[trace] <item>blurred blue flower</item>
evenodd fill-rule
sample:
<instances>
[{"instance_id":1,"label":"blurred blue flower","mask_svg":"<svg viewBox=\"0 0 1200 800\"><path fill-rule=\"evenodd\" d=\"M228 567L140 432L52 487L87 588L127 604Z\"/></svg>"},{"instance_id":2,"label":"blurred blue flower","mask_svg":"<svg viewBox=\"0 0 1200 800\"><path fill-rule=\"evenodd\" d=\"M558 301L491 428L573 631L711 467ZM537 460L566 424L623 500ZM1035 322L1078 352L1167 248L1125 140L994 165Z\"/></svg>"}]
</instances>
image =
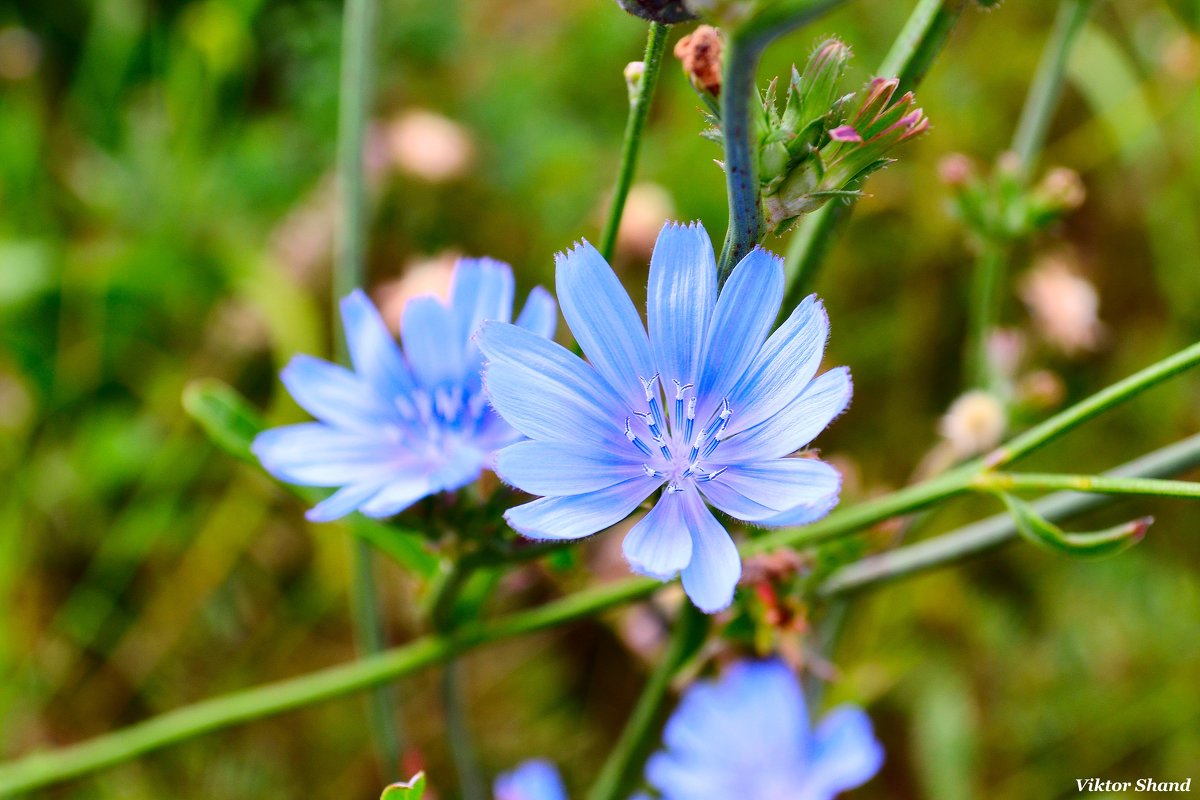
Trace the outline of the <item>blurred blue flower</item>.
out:
<instances>
[{"instance_id":1,"label":"blurred blue flower","mask_svg":"<svg viewBox=\"0 0 1200 800\"><path fill-rule=\"evenodd\" d=\"M426 495L459 489L475 480L497 449L522 438L491 410L481 385L482 358L472 337L484 320L510 320L514 289L511 267L490 259L463 259L454 270L449 307L433 296L417 297L406 304L401 318L403 353L365 293L357 290L341 302L341 314L354 371L304 354L294 358L280 375L296 402L319 421L266 430L254 440L253 451L270 474L293 484L341 488L308 512L309 520L328 521L358 510L372 518L395 515ZM547 291L534 288L516 324L539 342L554 334L558 309Z\"/></svg>"},{"instance_id":2,"label":"blurred blue flower","mask_svg":"<svg viewBox=\"0 0 1200 800\"><path fill-rule=\"evenodd\" d=\"M845 367L816 377L828 333L828 317L815 297L808 297L768 339L782 301L784 281L781 259L757 248L736 265L719 296L713 248L699 223L686 226L669 223L660 234L650 264L647 309L649 335L620 281L598 252L586 242L557 258L557 289L564 316L590 364L551 342L508 324L485 323L478 339L486 357L485 378L493 405L511 425L531 440L508 446L497 455L496 473L515 487L544 497L509 510L505 518L514 529L533 539L572 539L593 534L622 520L661 486L666 490L624 539L624 554L635 571L667 581L681 571L684 589L700 609L710 612L729 606L742 569L734 541L705 505L705 500L733 517L759 525L797 525L822 517L836 504L840 487L839 472L817 459L788 457L809 443L849 403L852 382Z\"/></svg>"},{"instance_id":3,"label":"blurred blue flower","mask_svg":"<svg viewBox=\"0 0 1200 800\"><path fill-rule=\"evenodd\" d=\"M874 737L870 720L861 709L843 706L827 714L811 731L803 692L792 670L779 659L743 662L732 667L717 681L698 683L689 688L664 730L665 749L652 756L646 767L647 781L667 800L828 800L869 780L880 768L884 758L881 746Z\"/></svg>"},{"instance_id":4,"label":"blurred blue flower","mask_svg":"<svg viewBox=\"0 0 1200 800\"><path fill-rule=\"evenodd\" d=\"M553 764L543 759L535 759L524 762L515 769L498 777L494 787L495 800L567 800L567 794L557 771Z\"/></svg>"}]
</instances>

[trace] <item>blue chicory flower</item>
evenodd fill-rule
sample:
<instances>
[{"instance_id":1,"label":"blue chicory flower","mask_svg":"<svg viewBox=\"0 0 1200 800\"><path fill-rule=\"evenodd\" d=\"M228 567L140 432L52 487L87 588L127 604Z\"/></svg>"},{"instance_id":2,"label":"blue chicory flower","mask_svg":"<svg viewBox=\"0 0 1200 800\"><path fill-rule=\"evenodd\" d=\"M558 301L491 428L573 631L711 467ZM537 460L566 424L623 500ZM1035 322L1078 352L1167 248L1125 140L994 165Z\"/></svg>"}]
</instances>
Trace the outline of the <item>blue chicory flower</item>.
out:
<instances>
[{"instance_id":1,"label":"blue chicory flower","mask_svg":"<svg viewBox=\"0 0 1200 800\"><path fill-rule=\"evenodd\" d=\"M294 484L341 488L308 512L309 520L328 521L358 510L372 518L395 515L426 495L462 488L476 479L497 449L522 438L490 408L481 383L482 357L472 337L484 320L509 321L515 290L510 266L490 259L463 259L454 270L449 307L433 296L417 297L406 304L401 318L402 351L365 293L357 290L341 301L341 314L354 371L304 354L294 358L280 375L296 402L319 421L264 430L253 442L253 451L265 468L277 478ZM557 307L549 293L539 287L532 290L516 325L540 342L553 335L557 322Z\"/></svg>"},{"instance_id":2,"label":"blue chicory flower","mask_svg":"<svg viewBox=\"0 0 1200 800\"><path fill-rule=\"evenodd\" d=\"M846 706L833 710L811 731L802 689L792 670L779 659L739 662L716 681L698 683L689 688L664 730L664 749L651 757L646 766L646 780L667 800L827 800L865 783L879 771L883 761L883 749L874 737L871 722L862 709Z\"/></svg>"},{"instance_id":3,"label":"blue chicory flower","mask_svg":"<svg viewBox=\"0 0 1200 800\"><path fill-rule=\"evenodd\" d=\"M543 759L533 759L523 763L513 770L498 777L494 787L494 800L567 800L566 790L556 769L552 763Z\"/></svg>"},{"instance_id":4,"label":"blue chicory flower","mask_svg":"<svg viewBox=\"0 0 1200 800\"><path fill-rule=\"evenodd\" d=\"M530 439L499 451L495 470L505 482L541 498L507 511L509 526L531 539L572 539L590 535L621 521L661 487L666 487L651 509L625 536L623 551L634 571L668 581L681 571L685 590L697 607L710 613L730 605L742 569L733 540L704 502L740 520L766 526L804 524L825 515L837 502L841 475L822 460L790 456L805 446L847 406L852 392L848 370L839 367L816 378L828 333L828 316L812 295L768 338L782 301L784 282L781 258L757 248L737 264L719 295L714 250L702 225L689 225L668 224L660 235L651 258L647 305L649 334L616 275L593 247L585 242L557 259L557 291L564 316L590 364L554 343L508 324L486 323L478 336L486 358L485 379L493 405L512 426Z\"/></svg>"}]
</instances>

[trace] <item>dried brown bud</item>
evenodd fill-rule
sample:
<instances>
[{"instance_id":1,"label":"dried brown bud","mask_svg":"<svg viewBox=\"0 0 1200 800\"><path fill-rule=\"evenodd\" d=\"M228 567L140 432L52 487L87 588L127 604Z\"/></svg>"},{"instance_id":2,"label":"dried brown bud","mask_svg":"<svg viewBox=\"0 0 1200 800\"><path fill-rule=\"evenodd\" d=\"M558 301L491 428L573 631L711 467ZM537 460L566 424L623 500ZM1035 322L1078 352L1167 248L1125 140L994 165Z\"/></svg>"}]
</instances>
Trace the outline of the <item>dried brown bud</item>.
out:
<instances>
[{"instance_id":1,"label":"dried brown bud","mask_svg":"<svg viewBox=\"0 0 1200 800\"><path fill-rule=\"evenodd\" d=\"M714 96L719 96L722 76L722 50L723 44L720 32L712 26L700 25L691 34L679 40L674 49L674 54L682 63L684 71L698 89Z\"/></svg>"}]
</instances>

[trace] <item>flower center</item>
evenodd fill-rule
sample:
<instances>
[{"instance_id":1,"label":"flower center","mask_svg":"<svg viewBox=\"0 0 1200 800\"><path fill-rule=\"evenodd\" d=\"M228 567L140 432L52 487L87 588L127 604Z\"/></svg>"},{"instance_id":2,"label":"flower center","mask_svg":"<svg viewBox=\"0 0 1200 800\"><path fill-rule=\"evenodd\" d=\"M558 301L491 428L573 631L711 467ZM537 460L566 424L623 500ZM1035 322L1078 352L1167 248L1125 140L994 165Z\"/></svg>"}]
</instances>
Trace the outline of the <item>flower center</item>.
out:
<instances>
[{"instance_id":1,"label":"flower center","mask_svg":"<svg viewBox=\"0 0 1200 800\"><path fill-rule=\"evenodd\" d=\"M633 413L645 423L652 445L643 440L632 428L632 418L625 419L625 437L648 459L642 466L648 477L669 479L668 492L683 491L683 481L707 482L717 477L727 468L709 469L702 463L710 458L721 442L733 412L727 398L722 400L720 407L713 411L706 423L696 432L696 416L698 401L692 383L685 384L675 381L674 402L669 419L663 408L660 375L656 374L647 379L639 378L645 393L647 411Z\"/></svg>"}]
</instances>

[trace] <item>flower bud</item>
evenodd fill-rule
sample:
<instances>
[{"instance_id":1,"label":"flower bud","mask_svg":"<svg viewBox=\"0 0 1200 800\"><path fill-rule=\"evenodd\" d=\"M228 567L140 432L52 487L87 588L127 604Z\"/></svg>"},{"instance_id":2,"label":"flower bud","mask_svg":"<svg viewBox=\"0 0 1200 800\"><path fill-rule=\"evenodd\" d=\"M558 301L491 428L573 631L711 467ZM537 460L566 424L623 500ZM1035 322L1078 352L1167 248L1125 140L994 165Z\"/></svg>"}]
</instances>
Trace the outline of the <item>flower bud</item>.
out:
<instances>
[{"instance_id":1,"label":"flower bud","mask_svg":"<svg viewBox=\"0 0 1200 800\"><path fill-rule=\"evenodd\" d=\"M1066 390L1061 377L1048 370L1037 370L1022 377L1016 388L1016 398L1019 403L1027 408L1042 411L1052 409L1061 405L1066 395Z\"/></svg>"},{"instance_id":2,"label":"flower bud","mask_svg":"<svg viewBox=\"0 0 1200 800\"><path fill-rule=\"evenodd\" d=\"M698 91L716 97L720 95L722 76L722 37L717 29L707 25L700 25L690 34L679 40L674 49L674 54L682 63L684 71Z\"/></svg>"},{"instance_id":3,"label":"flower bud","mask_svg":"<svg viewBox=\"0 0 1200 800\"><path fill-rule=\"evenodd\" d=\"M1029 310L1038 333L1048 343L1065 355L1072 356L1097 349L1102 340L1105 329L1098 317L1099 295L1092 283L1076 273L1069 261L1060 256L1051 256L1041 260L1026 274L1020 283L1020 295Z\"/></svg>"},{"instance_id":4,"label":"flower bud","mask_svg":"<svg viewBox=\"0 0 1200 800\"><path fill-rule=\"evenodd\" d=\"M1033 200L1035 205L1060 214L1079 208L1086 198L1086 192L1082 180L1076 171L1063 167L1056 167L1049 171L1033 191Z\"/></svg>"},{"instance_id":5,"label":"flower bud","mask_svg":"<svg viewBox=\"0 0 1200 800\"><path fill-rule=\"evenodd\" d=\"M645 71L645 64L641 61L633 61L626 65L623 74L627 88L630 103L634 103L640 92L642 78Z\"/></svg>"},{"instance_id":6,"label":"flower bud","mask_svg":"<svg viewBox=\"0 0 1200 800\"><path fill-rule=\"evenodd\" d=\"M617 0L618 5L627 12L640 18L663 24L672 24L691 20L697 18L687 8L681 0Z\"/></svg>"},{"instance_id":7,"label":"flower bud","mask_svg":"<svg viewBox=\"0 0 1200 800\"><path fill-rule=\"evenodd\" d=\"M896 79L876 78L867 85L858 104L842 119L842 109L851 98L835 99L825 117L818 117L820 131L833 120L841 124L833 125L803 152L797 152L790 171L777 185L769 187L763 198L764 219L772 232L780 233L800 215L814 210L832 197L853 195L865 177L891 162L887 154L895 145L919 135L929 128L928 120L910 92L897 99L892 98L900 82ZM848 50L827 41L810 61L813 76L823 81L826 75L843 70ZM837 94L822 82L818 91L826 98ZM818 150L821 137L826 141Z\"/></svg>"},{"instance_id":8,"label":"flower bud","mask_svg":"<svg viewBox=\"0 0 1200 800\"><path fill-rule=\"evenodd\" d=\"M849 46L835 38L830 38L820 43L810 57L802 74L798 74L794 67L783 119L784 128L796 133L801 144L812 144L804 134L805 130L830 114L839 96L839 87L852 54Z\"/></svg>"},{"instance_id":9,"label":"flower bud","mask_svg":"<svg viewBox=\"0 0 1200 800\"><path fill-rule=\"evenodd\" d=\"M1000 400L993 394L980 390L972 390L956 399L940 422L939 430L958 458L967 458L990 450L1001 441L1007 425L1006 411Z\"/></svg>"},{"instance_id":10,"label":"flower bud","mask_svg":"<svg viewBox=\"0 0 1200 800\"><path fill-rule=\"evenodd\" d=\"M967 186L975 177L975 168L971 158L961 153L951 153L941 159L938 165L938 174L943 183L949 187L957 189Z\"/></svg>"}]
</instances>

